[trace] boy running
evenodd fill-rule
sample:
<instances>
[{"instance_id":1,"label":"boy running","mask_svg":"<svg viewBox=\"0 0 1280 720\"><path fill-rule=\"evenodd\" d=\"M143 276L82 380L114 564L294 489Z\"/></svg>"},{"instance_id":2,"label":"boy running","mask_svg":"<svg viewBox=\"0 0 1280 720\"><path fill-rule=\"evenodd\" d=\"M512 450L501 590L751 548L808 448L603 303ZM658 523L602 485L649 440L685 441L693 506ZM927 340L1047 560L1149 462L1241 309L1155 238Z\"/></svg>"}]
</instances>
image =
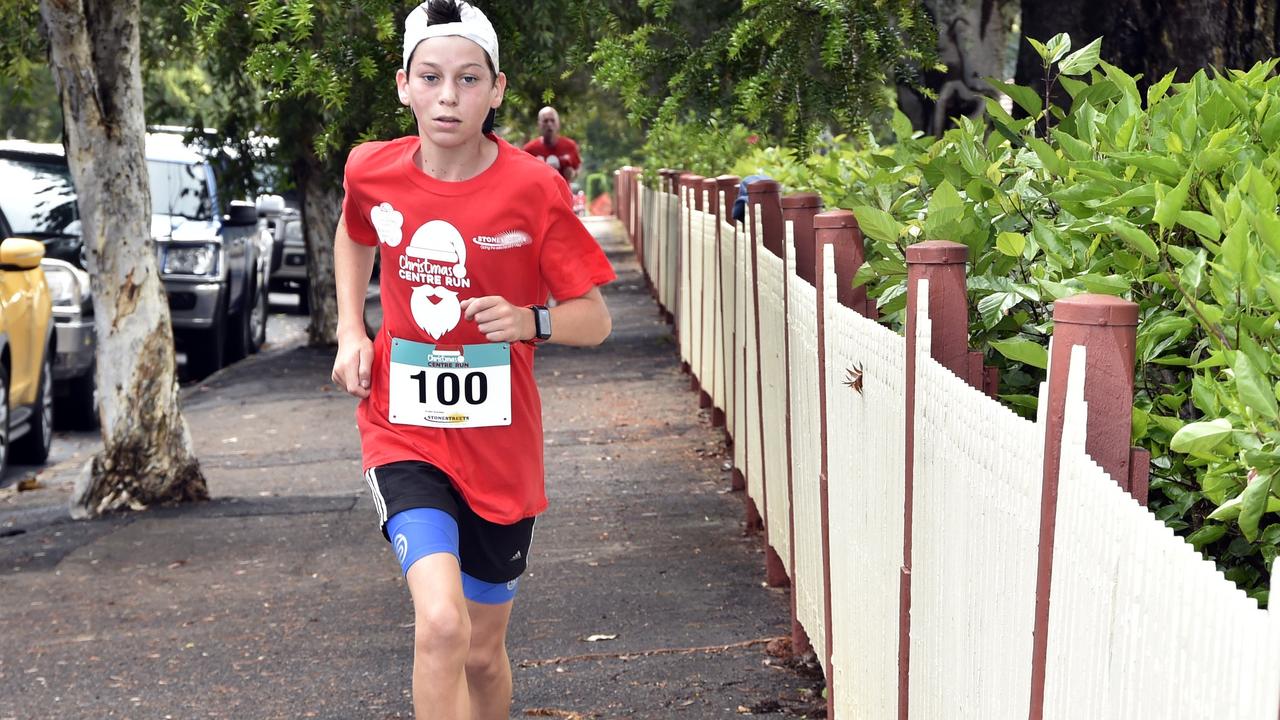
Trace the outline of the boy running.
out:
<instances>
[{"instance_id":1,"label":"boy running","mask_svg":"<svg viewBox=\"0 0 1280 720\"><path fill-rule=\"evenodd\" d=\"M493 27L482 13L462 0L429 0L406 18L402 68L395 73L399 98L415 115L418 134L391 141L365 143L352 150L346 166L346 197L335 240L335 269L339 311L339 346L333 369L333 382L361 400L357 410L365 473L383 529L405 573L415 615L413 698L416 717L447 720L508 718L512 680L504 639L519 578L527 564L535 516L545 509L541 407L532 372L536 342L548 341L581 346L599 345L609 334L612 322L598 287L616 278L606 258L572 211L567 186L551 167L492 135L493 111L500 106L506 86ZM365 335L362 309L376 251L381 254L384 325L373 343Z\"/></svg>"}]
</instances>

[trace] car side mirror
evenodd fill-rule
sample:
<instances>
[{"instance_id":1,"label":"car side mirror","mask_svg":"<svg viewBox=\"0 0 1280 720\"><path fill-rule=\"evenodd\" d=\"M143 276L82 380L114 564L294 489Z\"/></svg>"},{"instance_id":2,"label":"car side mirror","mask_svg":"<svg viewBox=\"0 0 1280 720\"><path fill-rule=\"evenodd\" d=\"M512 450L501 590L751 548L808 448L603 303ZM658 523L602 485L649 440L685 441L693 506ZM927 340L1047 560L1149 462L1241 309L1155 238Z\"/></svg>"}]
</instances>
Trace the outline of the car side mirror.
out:
<instances>
[{"instance_id":1,"label":"car side mirror","mask_svg":"<svg viewBox=\"0 0 1280 720\"><path fill-rule=\"evenodd\" d=\"M44 256L44 246L40 241L22 238L9 238L0 243L0 267L28 270L38 267Z\"/></svg>"},{"instance_id":2,"label":"car side mirror","mask_svg":"<svg viewBox=\"0 0 1280 720\"><path fill-rule=\"evenodd\" d=\"M229 212L224 219L224 225L241 227L257 225L258 220L258 215L257 210L253 203L246 201L231 201L229 208Z\"/></svg>"},{"instance_id":3,"label":"car side mirror","mask_svg":"<svg viewBox=\"0 0 1280 720\"><path fill-rule=\"evenodd\" d=\"M283 214L286 206L283 197L279 195L267 194L258 197L255 204L259 216L278 215Z\"/></svg>"}]
</instances>

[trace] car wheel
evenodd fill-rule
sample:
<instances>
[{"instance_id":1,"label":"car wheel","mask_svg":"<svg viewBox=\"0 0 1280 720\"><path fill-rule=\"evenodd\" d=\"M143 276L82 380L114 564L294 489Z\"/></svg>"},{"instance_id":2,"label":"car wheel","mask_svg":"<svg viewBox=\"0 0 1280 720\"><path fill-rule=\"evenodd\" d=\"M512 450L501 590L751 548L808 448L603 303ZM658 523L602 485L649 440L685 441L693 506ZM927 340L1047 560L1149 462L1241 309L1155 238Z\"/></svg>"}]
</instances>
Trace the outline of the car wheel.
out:
<instances>
[{"instance_id":1,"label":"car wheel","mask_svg":"<svg viewBox=\"0 0 1280 720\"><path fill-rule=\"evenodd\" d=\"M93 430L98 426L95 368L91 367L84 375L67 380L64 394L59 398L55 408L55 416L59 427L74 430Z\"/></svg>"},{"instance_id":2,"label":"car wheel","mask_svg":"<svg viewBox=\"0 0 1280 720\"><path fill-rule=\"evenodd\" d=\"M309 281L301 281L298 293L299 300L298 303L298 310L299 314L310 315L310 294Z\"/></svg>"},{"instance_id":3,"label":"car wheel","mask_svg":"<svg viewBox=\"0 0 1280 720\"><path fill-rule=\"evenodd\" d=\"M249 346L251 353L257 353L266 342L267 328L269 309L269 299L267 289L263 284L256 287L255 300L250 316L251 341Z\"/></svg>"},{"instance_id":4,"label":"car wheel","mask_svg":"<svg viewBox=\"0 0 1280 720\"><path fill-rule=\"evenodd\" d=\"M49 456L53 437L54 403L52 379L51 348L46 348L39 381L29 432L12 444L12 455L14 460L26 464L43 464Z\"/></svg>"},{"instance_id":5,"label":"car wheel","mask_svg":"<svg viewBox=\"0 0 1280 720\"><path fill-rule=\"evenodd\" d=\"M2 479L7 471L9 463L10 447L10 435L9 426L10 418L9 395L9 375L7 366L0 365L0 479Z\"/></svg>"},{"instance_id":6,"label":"car wheel","mask_svg":"<svg viewBox=\"0 0 1280 720\"><path fill-rule=\"evenodd\" d=\"M251 305L246 301L238 313L230 318L231 336L227 362L236 362L256 352L265 340L266 307L264 303L266 298L263 293L251 287L245 298L252 298Z\"/></svg>"},{"instance_id":7,"label":"car wheel","mask_svg":"<svg viewBox=\"0 0 1280 720\"><path fill-rule=\"evenodd\" d=\"M192 379L201 379L222 368L225 364L227 339L226 330L228 319L225 311L215 319L212 327L204 330L189 332L185 346L187 359L186 368Z\"/></svg>"}]
</instances>

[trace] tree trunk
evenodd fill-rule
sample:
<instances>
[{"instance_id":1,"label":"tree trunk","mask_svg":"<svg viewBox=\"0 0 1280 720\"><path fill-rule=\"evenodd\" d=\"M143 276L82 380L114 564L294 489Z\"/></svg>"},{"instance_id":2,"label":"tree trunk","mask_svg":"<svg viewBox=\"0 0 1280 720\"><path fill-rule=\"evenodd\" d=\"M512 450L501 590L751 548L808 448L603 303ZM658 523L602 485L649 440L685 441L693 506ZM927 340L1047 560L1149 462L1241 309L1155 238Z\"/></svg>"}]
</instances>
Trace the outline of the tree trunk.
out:
<instances>
[{"instance_id":1,"label":"tree trunk","mask_svg":"<svg viewBox=\"0 0 1280 720\"><path fill-rule=\"evenodd\" d=\"M150 196L144 149L144 122L139 56L139 0L41 0L41 14L49 32L51 64L59 90L64 119L67 156L77 190L87 265L91 276L97 340L97 380L103 449L85 468L72 499L72 514L83 517L126 507L136 508L159 502L207 499L207 491L179 405L174 348L167 300L159 278L150 233Z\"/></svg>"},{"instance_id":2,"label":"tree trunk","mask_svg":"<svg viewBox=\"0 0 1280 720\"><path fill-rule=\"evenodd\" d=\"M979 117L985 112L985 97L996 97L996 92L985 80L990 76L1006 81L1012 74L1015 56L1011 41L1019 9L1019 0L924 0L938 30L938 60L947 67L945 72L930 70L924 74L925 84L937 94L935 100L899 85L899 105L917 129L939 136L951 125L951 120L960 116Z\"/></svg>"},{"instance_id":3,"label":"tree trunk","mask_svg":"<svg viewBox=\"0 0 1280 720\"><path fill-rule=\"evenodd\" d=\"M1277 10L1274 0L1113 0L1105 4L1082 0L1023 0L1023 35L1043 42L1061 31L1070 34L1075 48L1103 36L1101 58L1133 74L1141 74L1140 89L1158 80L1170 71L1177 70L1176 80L1186 80L1202 68L1248 68L1257 61L1277 55ZM1043 75L1040 59L1028 42L1020 47L1017 82L1043 90Z\"/></svg>"},{"instance_id":4,"label":"tree trunk","mask_svg":"<svg viewBox=\"0 0 1280 720\"><path fill-rule=\"evenodd\" d=\"M301 190L303 219L309 282L310 323L308 327L309 343L313 346L337 345L337 305L334 269L333 240L341 210L343 195L342 187L326 171L323 160L315 156L309 147L295 165L296 177Z\"/></svg>"}]
</instances>

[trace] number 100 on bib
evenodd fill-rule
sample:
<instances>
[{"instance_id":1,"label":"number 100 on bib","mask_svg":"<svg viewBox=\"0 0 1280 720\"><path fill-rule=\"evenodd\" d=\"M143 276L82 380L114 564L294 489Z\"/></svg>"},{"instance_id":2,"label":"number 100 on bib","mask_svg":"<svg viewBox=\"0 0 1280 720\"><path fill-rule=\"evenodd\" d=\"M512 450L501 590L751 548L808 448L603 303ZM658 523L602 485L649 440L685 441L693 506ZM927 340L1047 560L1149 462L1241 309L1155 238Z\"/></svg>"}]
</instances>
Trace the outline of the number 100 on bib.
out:
<instances>
[{"instance_id":1,"label":"number 100 on bib","mask_svg":"<svg viewBox=\"0 0 1280 720\"><path fill-rule=\"evenodd\" d=\"M389 374L389 421L399 424L454 428L511 425L510 345L506 343L497 343L455 346L445 349L429 344L393 338Z\"/></svg>"}]
</instances>

